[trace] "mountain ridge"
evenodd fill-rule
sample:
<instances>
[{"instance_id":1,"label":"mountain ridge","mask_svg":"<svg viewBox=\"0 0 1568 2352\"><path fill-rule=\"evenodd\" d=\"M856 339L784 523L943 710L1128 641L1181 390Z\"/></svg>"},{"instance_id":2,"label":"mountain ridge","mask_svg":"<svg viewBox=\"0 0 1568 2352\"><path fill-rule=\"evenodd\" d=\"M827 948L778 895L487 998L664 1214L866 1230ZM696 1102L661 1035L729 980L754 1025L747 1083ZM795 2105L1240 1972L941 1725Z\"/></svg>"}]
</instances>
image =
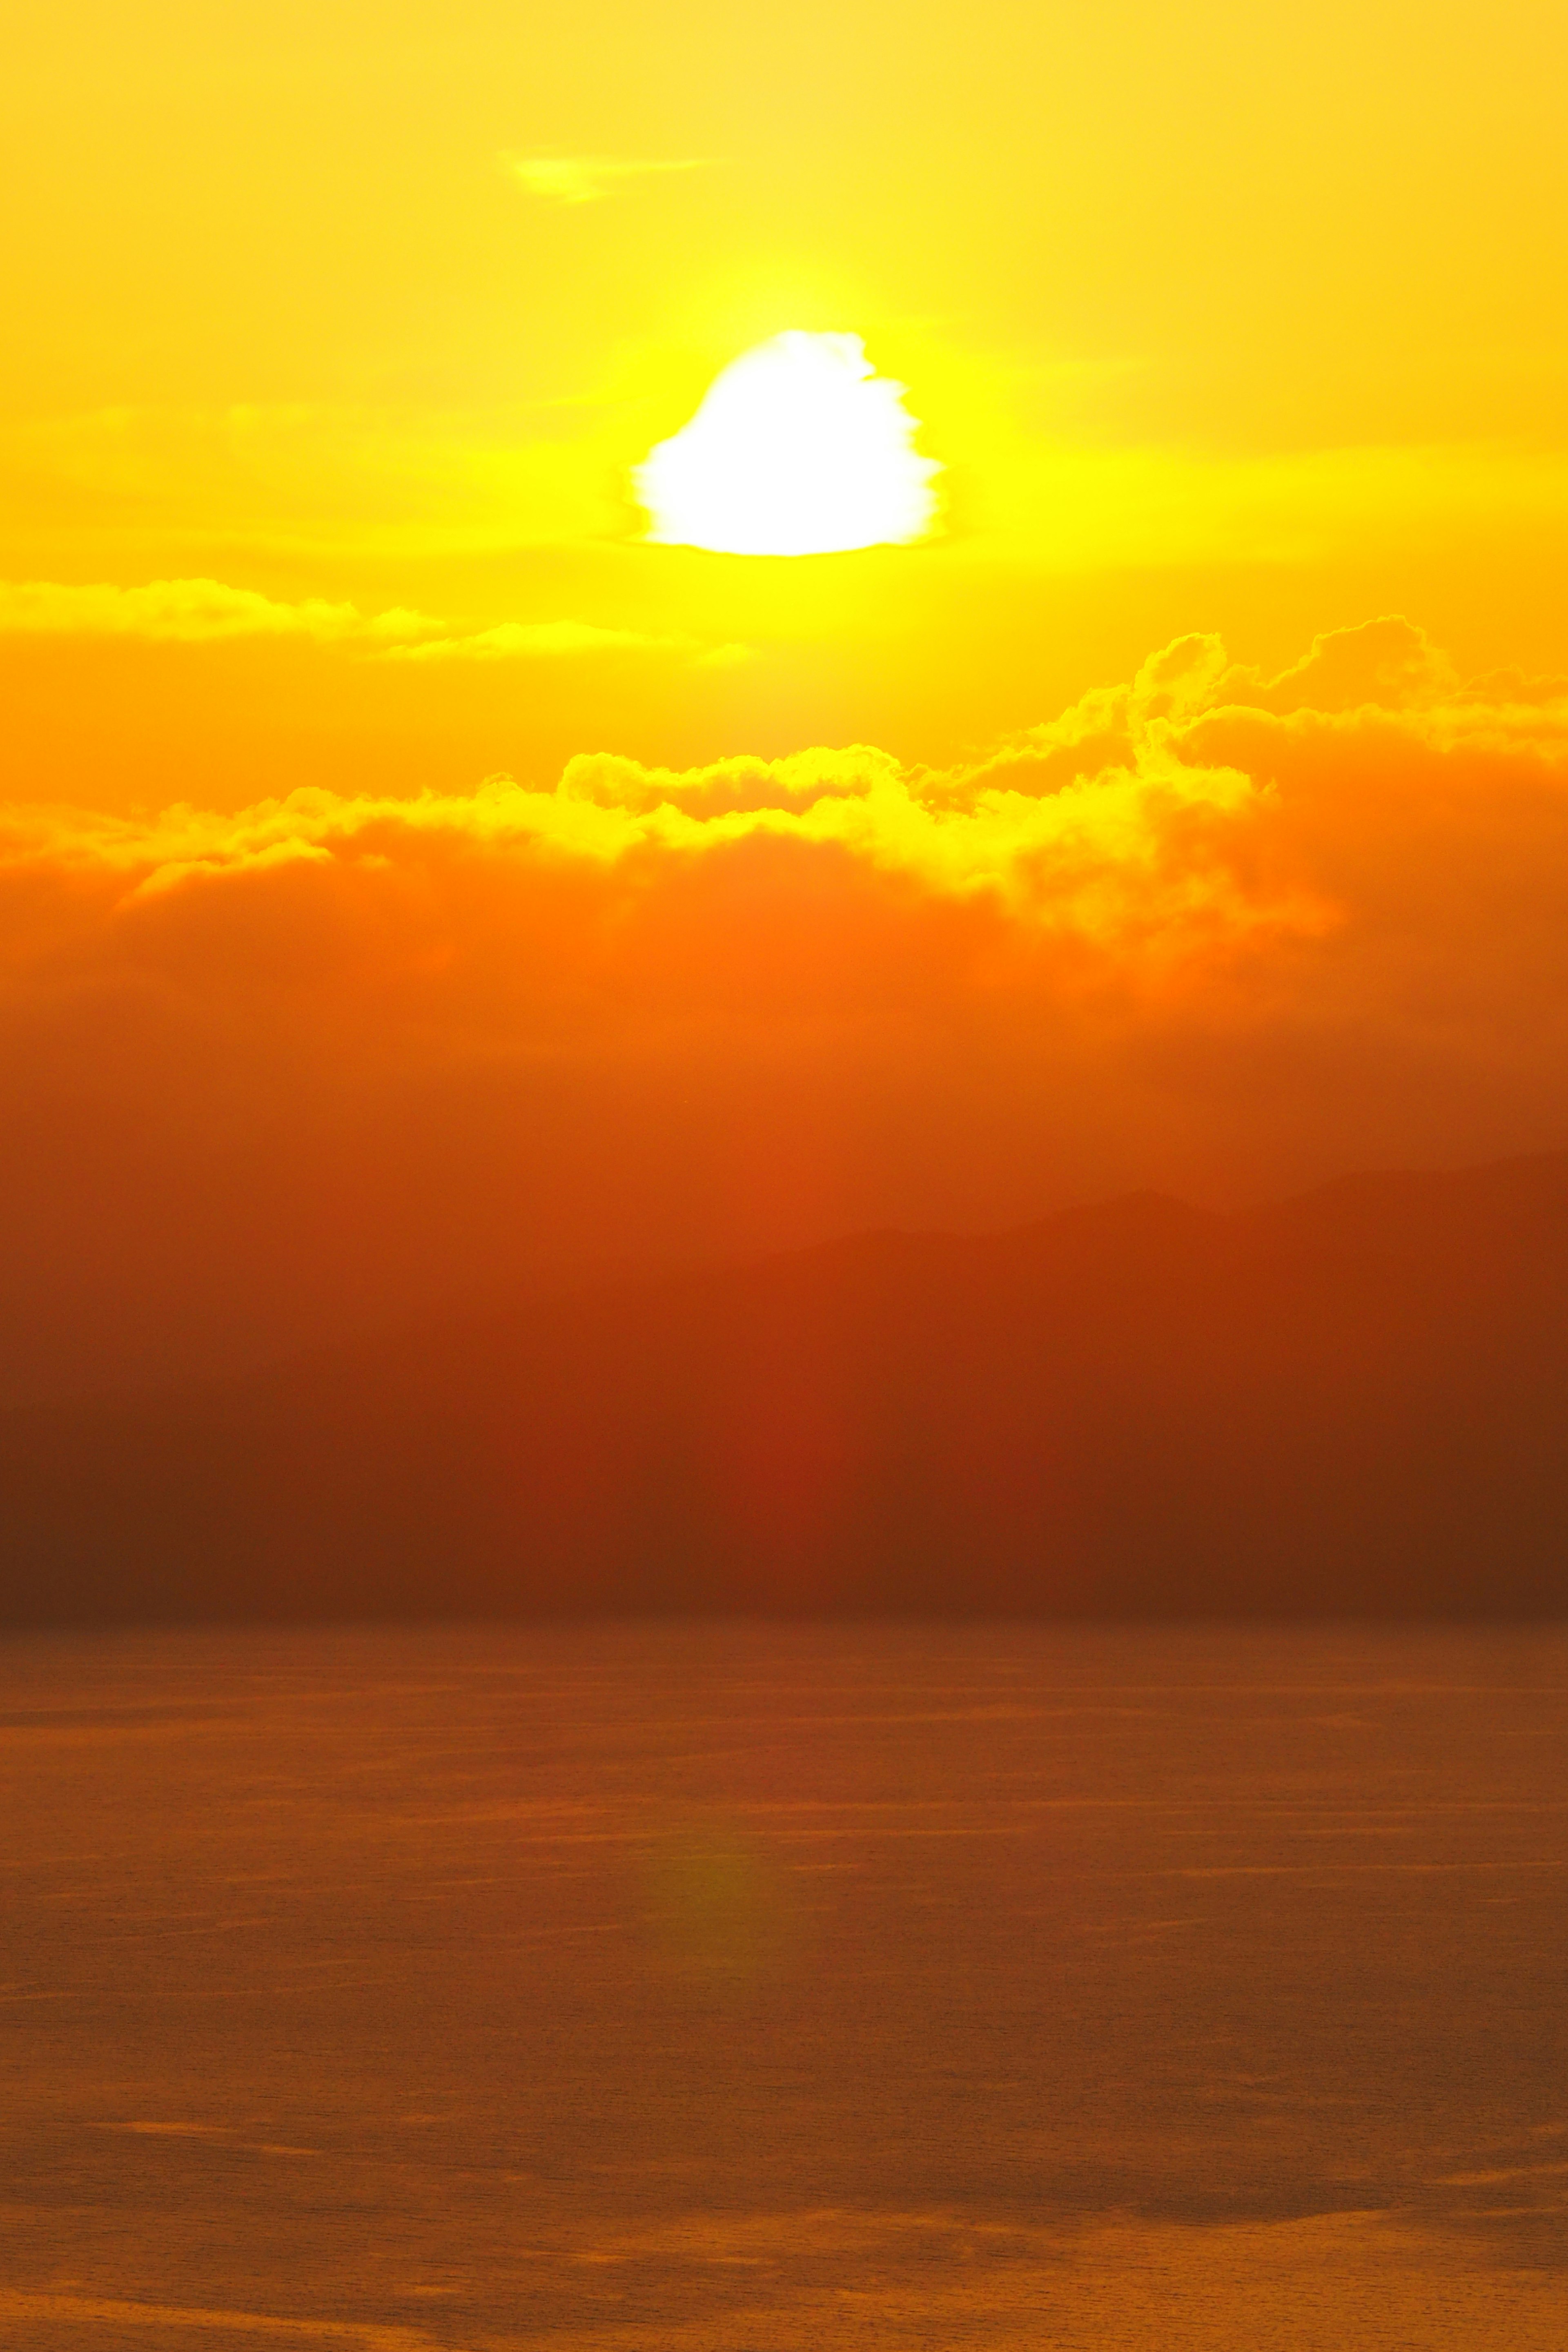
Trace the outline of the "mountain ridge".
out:
<instances>
[{"instance_id":1,"label":"mountain ridge","mask_svg":"<svg viewBox=\"0 0 1568 2352\"><path fill-rule=\"evenodd\" d=\"M870 1233L763 1258L596 1284L482 1318L313 1350L249 1374L149 1397L16 1409L0 1417L0 1623L743 1610L1070 1615L1557 1615L1568 1603L1568 1152L1455 1171L1355 1175L1260 1208L1219 1213L1146 1192L1076 1208L995 1235Z\"/></svg>"}]
</instances>

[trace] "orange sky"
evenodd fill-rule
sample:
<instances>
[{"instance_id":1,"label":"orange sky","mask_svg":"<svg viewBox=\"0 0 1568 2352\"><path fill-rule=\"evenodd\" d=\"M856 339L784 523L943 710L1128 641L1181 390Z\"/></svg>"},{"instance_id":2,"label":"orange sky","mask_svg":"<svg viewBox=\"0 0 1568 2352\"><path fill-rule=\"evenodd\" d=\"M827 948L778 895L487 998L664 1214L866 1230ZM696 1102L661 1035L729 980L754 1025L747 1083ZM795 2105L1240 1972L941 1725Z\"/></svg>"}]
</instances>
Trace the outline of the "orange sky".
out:
<instances>
[{"instance_id":1,"label":"orange sky","mask_svg":"<svg viewBox=\"0 0 1568 2352\"><path fill-rule=\"evenodd\" d=\"M1129 1183L1233 1198L1365 1163L1472 1156L1563 1142L1568 432L1563 17L1549 7L987 7L964 18L837 1L770 16L705 5L172 5L67 4L16 28L4 83L7 352L0 415L0 674L6 701L0 1055L13 1114L0 1279L29 1333L5 1376L21 1391L246 1355L444 1296L483 1298L552 1261L795 1239L870 1221L994 1224ZM646 544L629 475L739 352L788 327L860 334L943 467L942 530L921 545L779 560Z\"/></svg>"}]
</instances>

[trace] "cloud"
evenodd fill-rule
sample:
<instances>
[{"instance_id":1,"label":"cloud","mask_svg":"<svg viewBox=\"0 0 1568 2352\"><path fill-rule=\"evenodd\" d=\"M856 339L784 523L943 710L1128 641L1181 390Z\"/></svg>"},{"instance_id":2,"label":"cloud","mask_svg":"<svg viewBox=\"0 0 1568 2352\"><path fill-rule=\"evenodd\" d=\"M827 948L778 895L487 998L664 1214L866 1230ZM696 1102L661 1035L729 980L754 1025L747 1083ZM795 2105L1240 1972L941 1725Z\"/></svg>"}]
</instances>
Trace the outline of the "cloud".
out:
<instances>
[{"instance_id":1,"label":"cloud","mask_svg":"<svg viewBox=\"0 0 1568 2352\"><path fill-rule=\"evenodd\" d=\"M1504 830L1526 797L1535 813L1559 809L1559 764L1568 761L1568 695L1476 698L1413 625L1396 617L1321 636L1304 659L1272 679L1228 665L1217 638L1191 635L1153 655L1127 686L1092 691L1063 714L951 769L908 765L875 747L821 748L771 760L741 755L676 772L606 752L574 756L552 790L495 777L472 793L381 799L304 790L230 815L181 806L147 824L67 812L6 811L3 824L12 859L58 859L117 877L178 867L209 879L249 869L284 841L333 862L374 846L378 856L485 856L511 876L567 862L647 898L661 874L785 846L931 898L979 903L1027 938L1079 936L1122 958L1144 942L1172 959L1199 940L1235 944L1267 930L1316 937L1354 919L1341 866L1349 841L1408 822L1412 775L1431 780L1430 824L1405 841L1412 877L1433 866L1458 788L1489 778L1470 814ZM489 659L685 644L563 621L515 625L393 649L403 659ZM1347 778L1362 792L1369 761L1380 783L1353 803L1342 797ZM100 592L131 604L163 592ZM267 601L227 591L244 611Z\"/></svg>"},{"instance_id":2,"label":"cloud","mask_svg":"<svg viewBox=\"0 0 1568 2352\"><path fill-rule=\"evenodd\" d=\"M1335 713L1380 705L1400 709L1428 708L1453 698L1461 691L1451 664L1417 628L1400 616L1386 616L1358 627L1321 634L1301 659L1270 680L1253 668L1228 667L1215 677L1210 699L1254 706L1282 715L1307 709Z\"/></svg>"},{"instance_id":3,"label":"cloud","mask_svg":"<svg viewBox=\"0 0 1568 2352\"><path fill-rule=\"evenodd\" d=\"M35 1357L106 1373L158 1345L184 1363L215 1343L258 1349L456 1289L488 1297L523 1264L643 1249L759 1245L867 1223L995 1225L1136 1184L1212 1197L1272 1192L1352 1166L1476 1158L1568 1141L1568 693L1561 680L1460 680L1417 628L1396 617L1327 634L1277 676L1237 668L1212 635L1178 639L1137 673L965 761L927 768L864 745L663 769L603 751L574 757L552 786L508 778L411 798L302 790L232 813L180 805L146 820L49 807L0 810L0 1074L8 1144L0 1175L0 1277Z\"/></svg>"},{"instance_id":4,"label":"cloud","mask_svg":"<svg viewBox=\"0 0 1568 2352\"><path fill-rule=\"evenodd\" d=\"M0 583L0 634L83 635L131 636L153 641L199 643L239 637L295 636L327 642L354 639L392 640L414 638L443 627L443 623L399 607L367 616L352 604L312 599L289 604L205 577L158 581L130 588L102 583Z\"/></svg>"},{"instance_id":5,"label":"cloud","mask_svg":"<svg viewBox=\"0 0 1568 2352\"><path fill-rule=\"evenodd\" d=\"M508 167L531 194L562 205L576 205L602 200L629 180L704 168L704 159L641 160L593 156L543 158L507 157Z\"/></svg>"},{"instance_id":6,"label":"cloud","mask_svg":"<svg viewBox=\"0 0 1568 2352\"><path fill-rule=\"evenodd\" d=\"M479 632L394 647L386 657L415 661L526 659L552 658L608 652L640 651L696 652L697 646L688 638L619 630L572 620L539 623L504 623Z\"/></svg>"},{"instance_id":7,"label":"cloud","mask_svg":"<svg viewBox=\"0 0 1568 2352\"><path fill-rule=\"evenodd\" d=\"M243 638L304 638L319 643L381 646L387 659L412 661L550 659L608 653L651 652L690 656L703 667L721 667L747 657L747 648L734 646L703 646L689 637L614 629L572 619L526 623L504 622L479 630L401 607L367 614L352 604L311 600L283 602L209 578L158 581L138 587L0 583L0 635L110 635L155 642L207 643Z\"/></svg>"}]
</instances>

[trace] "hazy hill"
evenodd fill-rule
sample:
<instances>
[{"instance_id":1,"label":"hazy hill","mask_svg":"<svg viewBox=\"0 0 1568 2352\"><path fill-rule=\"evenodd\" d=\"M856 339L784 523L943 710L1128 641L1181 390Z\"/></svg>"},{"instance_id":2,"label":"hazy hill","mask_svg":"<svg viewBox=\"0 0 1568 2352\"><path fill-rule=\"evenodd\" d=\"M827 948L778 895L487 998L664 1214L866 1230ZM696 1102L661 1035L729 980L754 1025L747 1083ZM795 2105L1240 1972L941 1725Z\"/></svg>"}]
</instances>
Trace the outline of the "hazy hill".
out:
<instances>
[{"instance_id":1,"label":"hazy hill","mask_svg":"<svg viewBox=\"0 0 1568 2352\"><path fill-rule=\"evenodd\" d=\"M0 1416L0 1620L25 1622L216 1616L746 1609L1122 1613L1250 1612L1558 1613L1568 1608L1568 1153L1449 1174L1360 1176L1268 1208L1226 1217L1140 1195L994 1237L873 1234L741 1267L602 1286L488 1320L313 1354L243 1381L129 1402Z\"/></svg>"}]
</instances>

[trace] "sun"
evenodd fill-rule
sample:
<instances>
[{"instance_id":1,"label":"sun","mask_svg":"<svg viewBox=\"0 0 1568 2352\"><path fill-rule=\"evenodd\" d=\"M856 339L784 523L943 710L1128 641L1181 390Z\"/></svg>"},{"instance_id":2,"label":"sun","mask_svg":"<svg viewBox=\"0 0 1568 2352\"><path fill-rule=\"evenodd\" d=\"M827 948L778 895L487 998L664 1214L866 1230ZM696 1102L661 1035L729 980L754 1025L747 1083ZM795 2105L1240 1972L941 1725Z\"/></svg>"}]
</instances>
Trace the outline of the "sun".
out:
<instances>
[{"instance_id":1,"label":"sun","mask_svg":"<svg viewBox=\"0 0 1568 2352\"><path fill-rule=\"evenodd\" d=\"M917 541L930 532L938 503L931 483L941 466L913 449L918 423L903 406L905 386L877 374L856 334L788 331L744 352L720 373L689 424L672 438L657 444L632 477L651 521L647 539L748 555L798 556Z\"/></svg>"}]
</instances>

